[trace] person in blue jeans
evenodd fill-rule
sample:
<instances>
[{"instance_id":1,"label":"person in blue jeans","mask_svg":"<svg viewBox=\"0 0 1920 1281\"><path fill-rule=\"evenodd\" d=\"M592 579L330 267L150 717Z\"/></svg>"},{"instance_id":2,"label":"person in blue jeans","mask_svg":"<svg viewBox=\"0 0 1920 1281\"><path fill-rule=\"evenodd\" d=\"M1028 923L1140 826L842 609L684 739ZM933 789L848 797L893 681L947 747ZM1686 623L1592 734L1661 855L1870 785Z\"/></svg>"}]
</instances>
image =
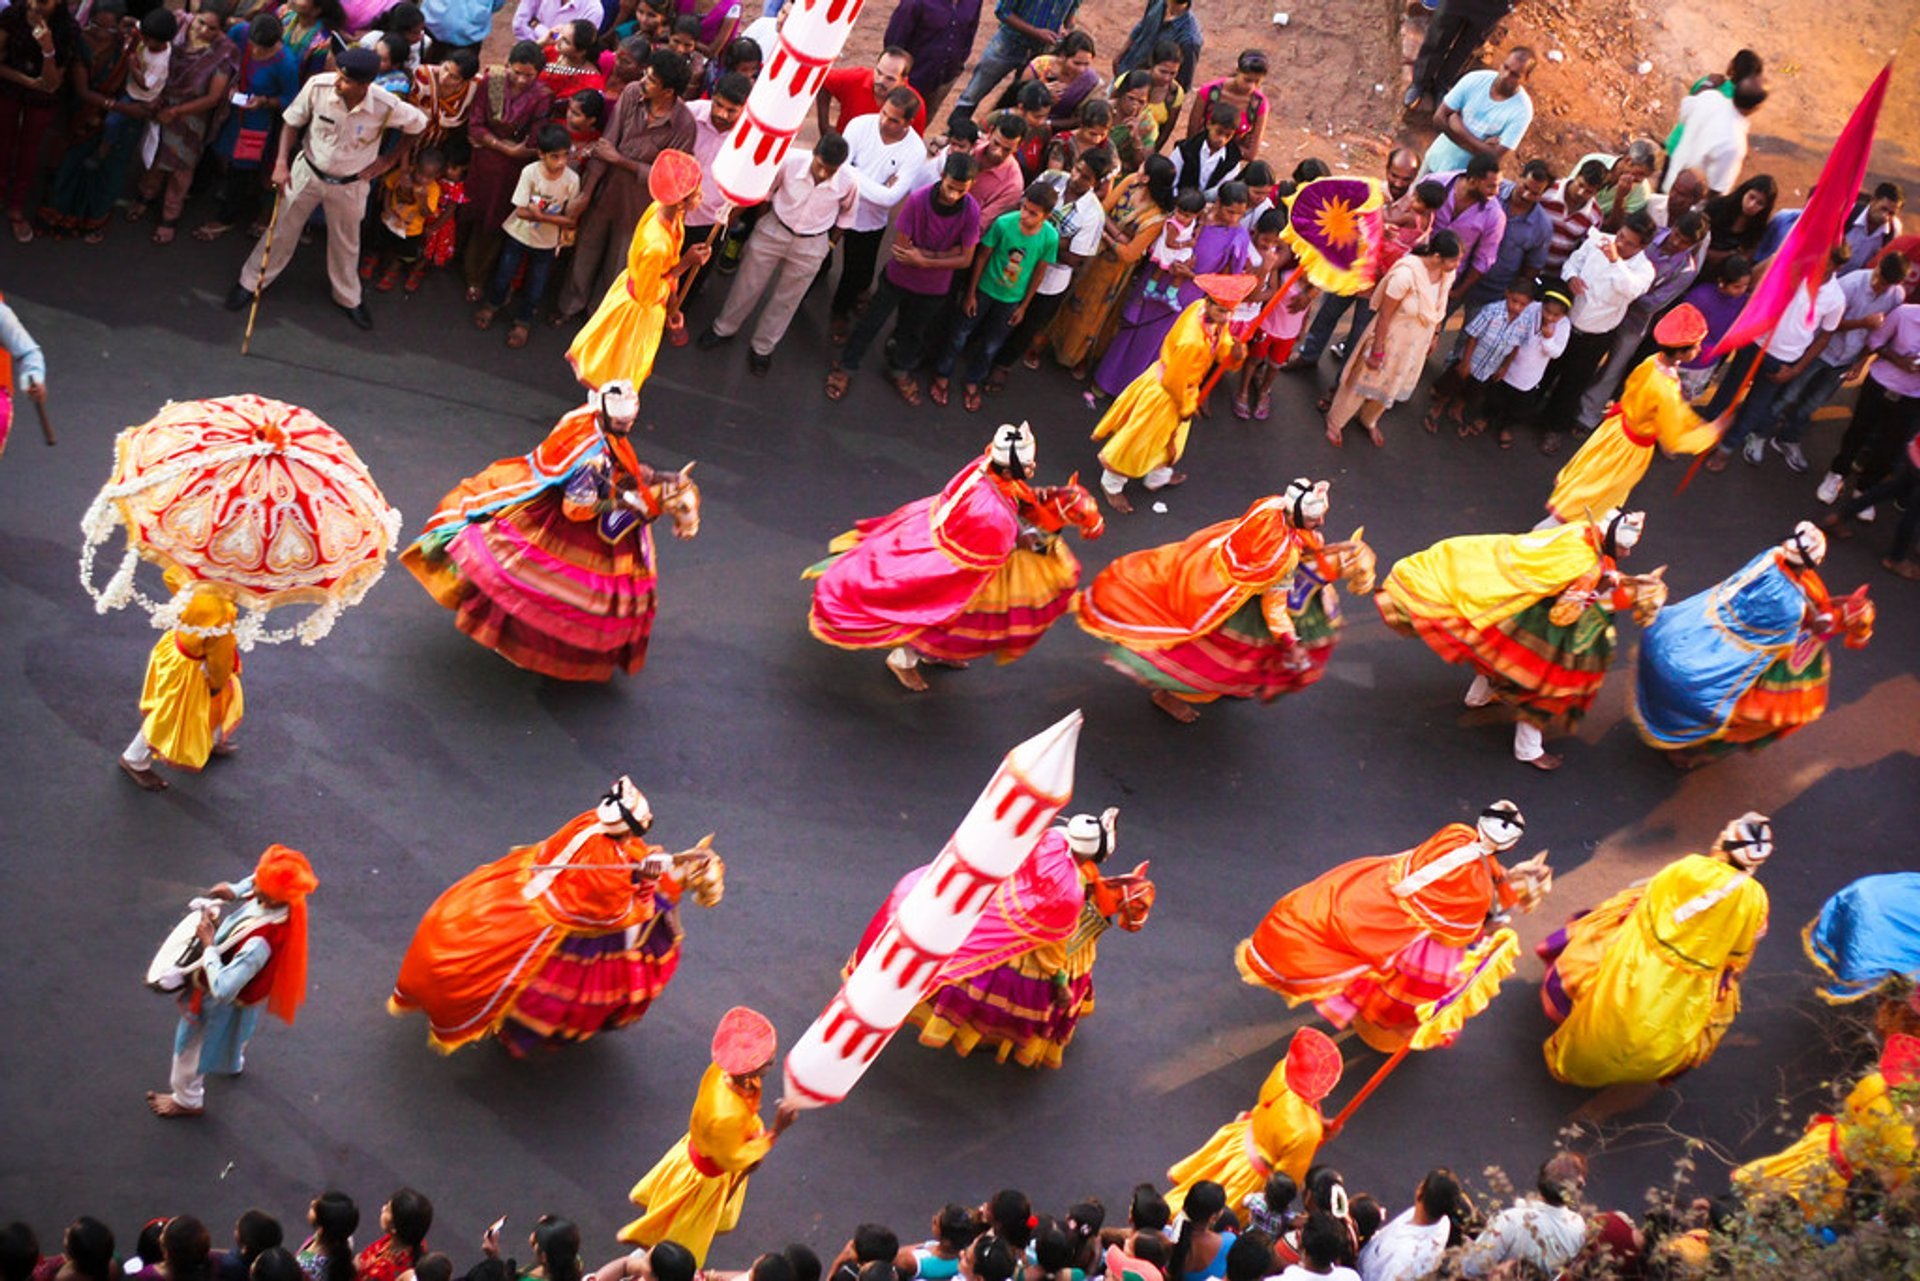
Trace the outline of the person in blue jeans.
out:
<instances>
[{"instance_id":1,"label":"person in blue jeans","mask_svg":"<svg viewBox=\"0 0 1920 1281\"><path fill-rule=\"evenodd\" d=\"M1081 0L998 0L994 14L1000 25L983 50L979 62L954 107L950 119L970 119L978 105L990 95L1007 76L1018 73L1027 63L1059 43L1065 31L1070 30Z\"/></svg>"},{"instance_id":2,"label":"person in blue jeans","mask_svg":"<svg viewBox=\"0 0 1920 1281\"><path fill-rule=\"evenodd\" d=\"M1737 450L1749 465L1761 464L1775 413L1790 384L1817 362L1834 337L1845 311L1845 296L1831 273L1846 260L1845 246L1837 246L1817 275L1798 288L1761 350L1758 367L1731 426L1706 462L1707 471L1722 471Z\"/></svg>"},{"instance_id":3,"label":"person in blue jeans","mask_svg":"<svg viewBox=\"0 0 1920 1281\"><path fill-rule=\"evenodd\" d=\"M581 179L568 165L571 139L565 127L551 123L541 127L534 140L540 157L523 169L512 199L513 211L505 221L502 253L482 306L474 317L476 328L489 329L498 311L506 305L516 277L525 265L525 280L506 345L516 348L526 345L538 301L544 295L563 232L576 226Z\"/></svg>"},{"instance_id":4,"label":"person in blue jeans","mask_svg":"<svg viewBox=\"0 0 1920 1281\"><path fill-rule=\"evenodd\" d=\"M984 232L974 258L969 284L945 348L935 363L929 394L936 405L947 405L951 376L971 345L974 349L964 372L964 408L976 413L982 406L982 389L995 355L1021 321L1040 281L1039 267L1057 261L1060 235L1049 217L1058 200L1058 190L1042 180L1028 185L1018 207L1000 215Z\"/></svg>"}]
</instances>

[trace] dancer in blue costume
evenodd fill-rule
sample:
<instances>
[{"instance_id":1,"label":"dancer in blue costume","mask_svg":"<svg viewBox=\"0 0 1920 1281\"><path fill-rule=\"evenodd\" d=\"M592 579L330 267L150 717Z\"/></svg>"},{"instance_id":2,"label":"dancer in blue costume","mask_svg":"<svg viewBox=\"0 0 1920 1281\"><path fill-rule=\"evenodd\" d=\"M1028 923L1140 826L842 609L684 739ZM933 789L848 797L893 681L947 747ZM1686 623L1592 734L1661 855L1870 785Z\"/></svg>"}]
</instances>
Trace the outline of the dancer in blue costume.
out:
<instances>
[{"instance_id":1,"label":"dancer in blue costume","mask_svg":"<svg viewBox=\"0 0 1920 1281\"><path fill-rule=\"evenodd\" d=\"M1894 995L1920 981L1920 871L1872 875L1855 881L1830 898L1803 932L1804 949L1826 980L1816 990L1830 1003L1849 1003L1879 994Z\"/></svg>"}]
</instances>

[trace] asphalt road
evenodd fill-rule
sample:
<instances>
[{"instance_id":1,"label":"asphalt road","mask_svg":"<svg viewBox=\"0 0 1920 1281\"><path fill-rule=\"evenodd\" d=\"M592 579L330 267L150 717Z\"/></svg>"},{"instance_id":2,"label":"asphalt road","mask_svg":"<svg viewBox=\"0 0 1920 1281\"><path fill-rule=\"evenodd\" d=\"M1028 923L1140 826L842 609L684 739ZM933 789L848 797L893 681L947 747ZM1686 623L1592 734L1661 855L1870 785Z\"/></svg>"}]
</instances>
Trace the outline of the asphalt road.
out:
<instances>
[{"instance_id":1,"label":"asphalt road","mask_svg":"<svg viewBox=\"0 0 1920 1281\"><path fill-rule=\"evenodd\" d=\"M163 251L118 227L110 244L9 246L3 287L49 354L58 448L42 448L25 407L0 473L0 715L9 748L1 825L15 881L1 904L1 1218L24 1217L50 1242L72 1214L104 1215L128 1241L144 1217L189 1211L221 1226L254 1203L294 1221L311 1194L336 1186L360 1199L370 1234L382 1198L408 1182L439 1204L435 1240L466 1266L481 1226L504 1211L517 1235L548 1210L581 1222L591 1263L610 1253L629 1185L682 1131L715 1017L734 1002L764 1009L791 1044L835 989L837 968L895 877L934 855L1007 747L1076 706L1085 710L1077 805L1123 807L1122 860L1152 859L1160 903L1143 934L1108 935L1097 975L1099 1002L1059 1072L1035 1073L897 1042L843 1106L806 1116L754 1180L742 1226L713 1256L726 1266L792 1238L833 1248L863 1219L913 1234L939 1204L1017 1185L1051 1208L1092 1192L1114 1207L1246 1105L1299 1016L1236 978L1230 952L1275 897L1336 861L1403 848L1502 795L1520 801L1561 878L1549 907L1522 929L1529 945L1567 914L1709 840L1727 818L1751 807L1774 814L1773 915L1735 1031L1713 1063L1583 1142L1599 1196L1632 1209L1697 1134L1700 1186L1725 1185L1718 1158L1768 1150L1783 1088L1801 1116L1838 1060L1795 935L1825 897L1856 876L1914 865L1920 596L1876 567L1889 524L1835 548L1826 576L1838 592L1869 580L1882 609L1873 647L1839 654L1829 716L1788 744L1681 778L1633 735L1618 670L1555 777L1512 763L1505 726L1462 723L1464 676L1356 607L1324 683L1274 706L1217 705L1190 729L1169 722L1069 624L1016 667L933 674L933 693L906 697L873 656L836 652L808 638L801 571L842 528L937 489L1007 416L1035 423L1047 479L1092 469L1091 416L1062 372L1021 373L984 414L905 408L873 373L836 407L822 397L824 296L816 293L764 381L747 376L743 350L665 350L646 396L642 457L671 466L698 459L707 519L697 542L661 541L661 607L647 670L605 686L566 686L519 671L468 641L399 567L320 646L260 649L248 657L244 752L154 797L135 790L113 766L129 734L151 632L137 612L96 616L75 580L79 516L110 467L113 434L168 400L251 390L310 407L350 437L412 530L459 478L531 445L577 398L548 327L521 353L471 329L454 280L438 275L417 299L372 295L378 329L359 334L327 302L320 248L307 248L265 304L252 358L237 355L243 320L218 308L244 247L182 241ZM729 863L727 900L711 912L689 907L681 974L641 1027L529 1063L484 1045L444 1059L382 1005L418 914L457 875L560 826L625 771L647 791L670 846L713 832ZM1298 473L1333 480L1335 532L1363 523L1386 564L1447 534L1531 526L1554 466L1534 451L1423 435L1413 409L1391 416L1387 449L1322 444L1306 379L1284 379L1269 423L1201 422L1168 513L1113 519L1086 568L1230 515ZM141 1091L164 1084L173 1015L139 977L195 888L243 873L271 840L306 850L317 867L311 997L296 1026L265 1025L240 1080L213 1079L206 1120L163 1124L145 1113ZM1556 1085L1543 1069L1533 958L1454 1049L1415 1058L1323 1155L1397 1208L1429 1165L1529 1174L1589 1095ZM1686 593L1719 579L1810 512L1812 483L1771 462L1672 492L1682 464L1661 463L1639 493L1651 522L1639 559ZM1342 1102L1379 1059L1352 1040Z\"/></svg>"}]
</instances>

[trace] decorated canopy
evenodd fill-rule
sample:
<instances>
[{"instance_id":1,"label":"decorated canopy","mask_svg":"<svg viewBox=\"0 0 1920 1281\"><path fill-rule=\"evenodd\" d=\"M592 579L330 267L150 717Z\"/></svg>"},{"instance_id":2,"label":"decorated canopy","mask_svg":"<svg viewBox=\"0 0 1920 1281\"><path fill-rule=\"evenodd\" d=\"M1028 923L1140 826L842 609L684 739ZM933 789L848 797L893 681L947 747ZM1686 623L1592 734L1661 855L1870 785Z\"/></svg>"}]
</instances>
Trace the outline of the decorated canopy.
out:
<instances>
[{"instance_id":1,"label":"decorated canopy","mask_svg":"<svg viewBox=\"0 0 1920 1281\"><path fill-rule=\"evenodd\" d=\"M114 471L83 517L82 581L102 613L134 601L147 610L156 627L172 627L195 590L215 590L245 611L230 628L242 648L297 638L310 645L328 632L341 611L361 600L381 575L401 522L350 445L335 430L307 409L246 394L166 405L150 422L122 431L116 441ZM135 569L144 558L185 584L169 603L151 600L135 584ZM103 589L93 585L93 558L117 526L126 528L127 544L120 566ZM266 612L295 603L318 607L295 628L271 633L263 626Z\"/></svg>"},{"instance_id":2,"label":"decorated canopy","mask_svg":"<svg viewBox=\"0 0 1920 1281\"><path fill-rule=\"evenodd\" d=\"M1297 254L1309 282L1325 292L1347 295L1361 294L1375 284L1385 198L1381 184L1371 179L1348 177L1326 177L1307 182L1289 198L1289 223L1282 236Z\"/></svg>"}]
</instances>

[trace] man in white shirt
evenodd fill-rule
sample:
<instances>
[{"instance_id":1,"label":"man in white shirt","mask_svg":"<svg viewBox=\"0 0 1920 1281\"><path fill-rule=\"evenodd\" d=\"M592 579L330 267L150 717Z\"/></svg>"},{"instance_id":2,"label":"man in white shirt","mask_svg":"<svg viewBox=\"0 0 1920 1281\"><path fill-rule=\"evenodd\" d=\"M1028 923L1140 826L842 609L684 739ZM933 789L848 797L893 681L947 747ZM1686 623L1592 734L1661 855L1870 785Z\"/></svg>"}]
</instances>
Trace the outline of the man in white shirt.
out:
<instances>
[{"instance_id":1,"label":"man in white shirt","mask_svg":"<svg viewBox=\"0 0 1920 1281\"><path fill-rule=\"evenodd\" d=\"M1023 320L993 358L986 390L991 393L1002 389L1014 360L1024 356L1028 368L1038 368L1042 341L1064 300L1080 264L1099 253L1105 220L1100 191L1118 161L1109 149L1102 147L1083 152L1070 171L1049 170L1036 179L1056 188L1060 198L1049 216L1060 236L1056 260L1039 268L1041 277Z\"/></svg>"},{"instance_id":2,"label":"man in white shirt","mask_svg":"<svg viewBox=\"0 0 1920 1281\"><path fill-rule=\"evenodd\" d=\"M1815 410L1826 404L1855 370L1862 368L1869 343L1885 316L1904 303L1904 282L1910 265L1904 255L1896 251L1883 256L1874 268L1836 274L1836 281L1845 301L1843 316L1818 359L1810 359L1800 376L1784 388L1770 426L1773 449L1782 455L1790 471L1804 474L1810 467L1799 441Z\"/></svg>"},{"instance_id":3,"label":"man in white shirt","mask_svg":"<svg viewBox=\"0 0 1920 1281\"><path fill-rule=\"evenodd\" d=\"M1516 1260L1531 1264L1551 1277L1577 1255L1586 1242L1586 1221L1577 1208L1586 1180L1587 1162L1578 1154L1562 1152L1549 1159L1541 1168L1537 1179L1538 1197L1526 1197L1494 1217L1478 1237L1464 1249L1458 1264L1461 1275L1475 1279L1489 1276L1501 1263Z\"/></svg>"},{"instance_id":4,"label":"man in white shirt","mask_svg":"<svg viewBox=\"0 0 1920 1281\"><path fill-rule=\"evenodd\" d=\"M713 349L732 339L772 287L750 342L749 371L762 376L769 370L772 354L830 252L833 236L851 225L859 190L847 167L848 145L841 135L830 132L820 137L811 155L795 152L782 163L771 186L766 211L756 224L720 315L695 341L699 349Z\"/></svg>"},{"instance_id":5,"label":"man in white shirt","mask_svg":"<svg viewBox=\"0 0 1920 1281\"><path fill-rule=\"evenodd\" d=\"M1360 1252L1357 1262L1362 1281L1418 1281L1434 1273L1447 1246L1455 1217L1464 1213L1465 1208L1457 1181L1449 1170L1441 1168L1430 1171L1416 1190L1413 1205L1379 1229Z\"/></svg>"},{"instance_id":6,"label":"man in white shirt","mask_svg":"<svg viewBox=\"0 0 1920 1281\"><path fill-rule=\"evenodd\" d=\"M713 163L738 121L751 90L751 82L743 73L729 72L719 79L710 98L685 104L694 123L695 137L690 151L701 167L701 201L685 215L682 246L710 242L714 226L720 221L728 203L714 176ZM708 275L712 260L696 266L683 306L697 296Z\"/></svg>"},{"instance_id":7,"label":"man in white shirt","mask_svg":"<svg viewBox=\"0 0 1920 1281\"><path fill-rule=\"evenodd\" d=\"M1644 210L1629 215L1619 232L1611 235L1594 229L1567 259L1562 273L1573 298L1567 348L1554 367L1555 382L1541 413L1548 430L1540 449L1550 456L1558 452L1563 439L1562 425L1576 423L1580 402L1612 348L1615 332L1623 323L1629 306L1652 286L1657 271L1644 252L1657 230Z\"/></svg>"},{"instance_id":8,"label":"man in white shirt","mask_svg":"<svg viewBox=\"0 0 1920 1281\"><path fill-rule=\"evenodd\" d=\"M913 179L927 157L924 141L910 123L922 106L912 89L900 85L889 92L876 114L859 116L847 125L845 137L849 150L847 167L860 193L850 228L841 239L841 277L830 305L834 345L843 344L859 301L871 285L878 257L894 208L913 190Z\"/></svg>"},{"instance_id":9,"label":"man in white shirt","mask_svg":"<svg viewBox=\"0 0 1920 1281\"><path fill-rule=\"evenodd\" d=\"M1726 194L1737 186L1748 147L1750 118L1766 100L1768 91L1751 81L1740 84L1730 99L1717 87L1703 89L1685 99L1679 112L1680 138L1671 155L1662 189L1668 191L1679 173L1687 169L1698 169L1706 179L1710 190L1714 195Z\"/></svg>"},{"instance_id":10,"label":"man in white shirt","mask_svg":"<svg viewBox=\"0 0 1920 1281\"><path fill-rule=\"evenodd\" d=\"M1808 284L1800 285L1776 323L1744 401L1708 465L1715 471L1723 467L1735 449L1741 449L1747 463L1757 465L1762 461L1777 407L1790 384L1823 355L1845 319L1848 297L1833 272L1847 261L1846 246L1836 245L1821 268L1816 289L1810 300Z\"/></svg>"}]
</instances>

